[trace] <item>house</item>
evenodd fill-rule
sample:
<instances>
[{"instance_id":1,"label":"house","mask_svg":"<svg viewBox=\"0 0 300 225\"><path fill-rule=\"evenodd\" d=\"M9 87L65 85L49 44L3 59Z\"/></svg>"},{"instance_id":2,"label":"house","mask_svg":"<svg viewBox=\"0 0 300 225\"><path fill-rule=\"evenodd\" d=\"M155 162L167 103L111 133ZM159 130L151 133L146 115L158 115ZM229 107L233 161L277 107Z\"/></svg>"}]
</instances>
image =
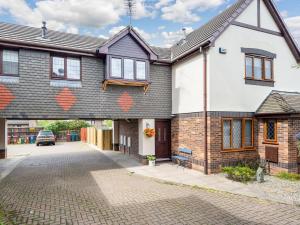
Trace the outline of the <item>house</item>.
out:
<instances>
[{"instance_id":1,"label":"house","mask_svg":"<svg viewBox=\"0 0 300 225\"><path fill-rule=\"evenodd\" d=\"M121 150L142 160L146 155L154 154L161 159L170 158L172 154L180 154L178 148L187 148L193 150L189 165L194 169L203 171L208 174L219 172L223 166L236 164L242 161L267 161L271 172L286 171L299 174L299 162L296 136L300 131L300 85L300 71L294 67L300 60L299 49L271 0L240 0L200 28L191 33L178 43L169 49L149 46L135 30L129 26L108 40L47 30L45 25L40 29L4 23L0 23L0 40L2 60L0 82L0 130L5 128L5 119L69 119L76 118L92 120L114 119L114 144L120 145ZM146 128L155 128L157 134L152 138L146 137L143 132ZM5 157L5 147L0 136L0 147Z\"/></svg>"}]
</instances>

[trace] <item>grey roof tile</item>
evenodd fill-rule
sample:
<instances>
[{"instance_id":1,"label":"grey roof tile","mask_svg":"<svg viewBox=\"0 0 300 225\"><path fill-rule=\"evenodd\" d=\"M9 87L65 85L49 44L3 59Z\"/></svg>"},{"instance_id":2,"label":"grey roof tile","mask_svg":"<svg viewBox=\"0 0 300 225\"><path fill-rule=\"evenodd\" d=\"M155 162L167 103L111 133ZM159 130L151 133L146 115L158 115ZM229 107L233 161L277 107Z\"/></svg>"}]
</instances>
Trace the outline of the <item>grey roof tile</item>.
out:
<instances>
[{"instance_id":1,"label":"grey roof tile","mask_svg":"<svg viewBox=\"0 0 300 225\"><path fill-rule=\"evenodd\" d=\"M264 101L260 106L257 111L256 114L275 114L294 113L300 113L300 93L298 92L290 92L276 91L272 91L270 94Z\"/></svg>"},{"instance_id":2,"label":"grey roof tile","mask_svg":"<svg viewBox=\"0 0 300 225\"><path fill-rule=\"evenodd\" d=\"M253 0L238 0L237 2L217 16L201 27L187 35L185 43L181 42L178 43L172 47L172 60L173 60L179 57L183 54L196 47L200 47L200 45L206 43L207 41L211 41L226 28L232 20L238 16Z\"/></svg>"},{"instance_id":3,"label":"grey roof tile","mask_svg":"<svg viewBox=\"0 0 300 225\"><path fill-rule=\"evenodd\" d=\"M74 50L75 51L83 51L89 53L96 53L96 49L102 45L108 40L96 37L74 34L50 30L47 31L47 39L41 38L41 29L27 26L11 24L9 23L0 22L0 41L13 41L17 42L21 44L34 45L41 45L45 47L51 47ZM170 60L171 54L170 49L150 46L158 55L159 59L164 60Z\"/></svg>"}]
</instances>

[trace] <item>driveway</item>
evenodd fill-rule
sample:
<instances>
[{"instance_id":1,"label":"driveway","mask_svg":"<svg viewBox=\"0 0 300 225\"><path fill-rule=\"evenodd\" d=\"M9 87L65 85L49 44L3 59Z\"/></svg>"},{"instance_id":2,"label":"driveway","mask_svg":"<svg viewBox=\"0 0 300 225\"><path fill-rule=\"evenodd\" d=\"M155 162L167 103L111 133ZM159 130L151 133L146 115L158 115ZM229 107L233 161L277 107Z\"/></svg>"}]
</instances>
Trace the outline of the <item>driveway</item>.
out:
<instances>
[{"instance_id":1,"label":"driveway","mask_svg":"<svg viewBox=\"0 0 300 225\"><path fill-rule=\"evenodd\" d=\"M68 143L55 146L37 147L31 145L19 147L30 148L31 155L25 158L0 184L0 205L13 224L134 224L138 225L149 224L168 224L172 225L179 224L235 225L250 224L300 224L300 207L293 206L259 200L252 198L173 184L129 173L126 169L122 168L103 154L81 143Z\"/></svg>"}]
</instances>

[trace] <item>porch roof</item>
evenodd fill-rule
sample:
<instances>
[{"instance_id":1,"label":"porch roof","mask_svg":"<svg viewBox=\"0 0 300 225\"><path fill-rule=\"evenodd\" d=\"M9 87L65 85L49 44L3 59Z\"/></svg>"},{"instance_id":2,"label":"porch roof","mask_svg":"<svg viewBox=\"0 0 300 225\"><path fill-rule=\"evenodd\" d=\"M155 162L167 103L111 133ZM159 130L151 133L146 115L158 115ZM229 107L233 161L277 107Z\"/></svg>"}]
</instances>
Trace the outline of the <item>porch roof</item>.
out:
<instances>
[{"instance_id":1,"label":"porch roof","mask_svg":"<svg viewBox=\"0 0 300 225\"><path fill-rule=\"evenodd\" d=\"M272 91L259 107L257 111L256 110L256 115L271 114L293 114L300 113L300 93L298 92L292 92L276 91Z\"/></svg>"}]
</instances>

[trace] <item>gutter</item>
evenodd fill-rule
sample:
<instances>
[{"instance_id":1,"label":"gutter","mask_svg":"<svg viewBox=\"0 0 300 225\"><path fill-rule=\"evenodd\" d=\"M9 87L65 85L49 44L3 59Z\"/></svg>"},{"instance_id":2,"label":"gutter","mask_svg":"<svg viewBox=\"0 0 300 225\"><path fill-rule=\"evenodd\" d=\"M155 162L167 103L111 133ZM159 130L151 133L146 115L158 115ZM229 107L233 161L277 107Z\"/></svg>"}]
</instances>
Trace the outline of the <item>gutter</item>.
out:
<instances>
[{"instance_id":1,"label":"gutter","mask_svg":"<svg viewBox=\"0 0 300 225\"><path fill-rule=\"evenodd\" d=\"M200 48L200 51L203 51L204 58L203 75L203 92L204 116L204 174L207 175L208 175L208 127L207 108L207 50L209 50L205 48L205 49Z\"/></svg>"}]
</instances>

